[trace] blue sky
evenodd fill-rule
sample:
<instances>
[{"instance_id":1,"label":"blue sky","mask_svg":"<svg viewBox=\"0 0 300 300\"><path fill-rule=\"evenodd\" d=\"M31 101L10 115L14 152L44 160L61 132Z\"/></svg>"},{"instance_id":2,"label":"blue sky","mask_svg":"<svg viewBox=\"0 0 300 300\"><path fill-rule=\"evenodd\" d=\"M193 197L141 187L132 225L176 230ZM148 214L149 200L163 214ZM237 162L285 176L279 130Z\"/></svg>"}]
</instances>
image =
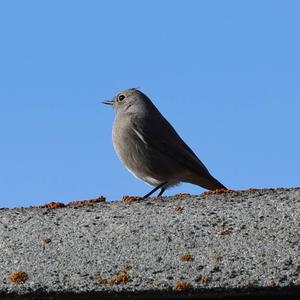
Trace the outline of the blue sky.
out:
<instances>
[{"instance_id":1,"label":"blue sky","mask_svg":"<svg viewBox=\"0 0 300 300\"><path fill-rule=\"evenodd\" d=\"M0 1L0 102L0 186L1 190L0 207L10 207L36 205L52 201L64 202L93 198L103 194L109 200L118 200L124 195L143 195L150 190L149 186L133 177L122 165L114 152L111 140L111 130L114 114L113 109L100 103L124 88L138 87L148 95L217 179L232 189L299 186L300 152L299 124L300 104L300 42L299 38L300 18L300 1L294 1L139 1L91 1L62 0L40 1ZM196 194L205 191L199 187L182 183L165 194L169 195L180 192Z\"/></svg>"}]
</instances>

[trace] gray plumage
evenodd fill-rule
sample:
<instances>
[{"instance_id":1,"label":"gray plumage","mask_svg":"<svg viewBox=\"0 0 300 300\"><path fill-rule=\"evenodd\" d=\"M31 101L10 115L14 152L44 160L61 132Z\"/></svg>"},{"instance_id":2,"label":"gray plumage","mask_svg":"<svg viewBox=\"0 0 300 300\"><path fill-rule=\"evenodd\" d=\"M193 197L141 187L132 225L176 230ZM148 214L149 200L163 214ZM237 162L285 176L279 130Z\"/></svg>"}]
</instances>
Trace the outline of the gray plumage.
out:
<instances>
[{"instance_id":1,"label":"gray plumage","mask_svg":"<svg viewBox=\"0 0 300 300\"><path fill-rule=\"evenodd\" d=\"M121 92L112 99L102 103L113 105L116 113L112 133L113 145L120 159L131 172L136 176L156 188L145 196L146 198L159 188L161 188L160 195L169 187L177 184L181 182L186 182L198 185L208 190L223 189L227 189L219 181L212 177L208 170L195 154L180 137L170 123L166 120L147 96L140 91L133 88Z\"/></svg>"}]
</instances>

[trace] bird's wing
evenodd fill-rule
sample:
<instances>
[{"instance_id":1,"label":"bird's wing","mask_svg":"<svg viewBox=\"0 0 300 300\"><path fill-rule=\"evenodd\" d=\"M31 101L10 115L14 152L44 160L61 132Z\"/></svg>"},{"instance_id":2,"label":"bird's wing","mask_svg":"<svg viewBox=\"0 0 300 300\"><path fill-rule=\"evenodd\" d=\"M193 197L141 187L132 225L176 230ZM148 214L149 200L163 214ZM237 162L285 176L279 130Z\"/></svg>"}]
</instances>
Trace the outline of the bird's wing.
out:
<instances>
[{"instance_id":1,"label":"bird's wing","mask_svg":"<svg viewBox=\"0 0 300 300\"><path fill-rule=\"evenodd\" d=\"M131 119L132 125L137 134L142 141L147 144L154 148L161 153L170 157L188 169L193 171L197 174L204 176L211 176L208 170L195 154L189 147L180 137L175 130L167 120L160 114L160 118L152 118L150 117L141 119L136 117Z\"/></svg>"}]
</instances>

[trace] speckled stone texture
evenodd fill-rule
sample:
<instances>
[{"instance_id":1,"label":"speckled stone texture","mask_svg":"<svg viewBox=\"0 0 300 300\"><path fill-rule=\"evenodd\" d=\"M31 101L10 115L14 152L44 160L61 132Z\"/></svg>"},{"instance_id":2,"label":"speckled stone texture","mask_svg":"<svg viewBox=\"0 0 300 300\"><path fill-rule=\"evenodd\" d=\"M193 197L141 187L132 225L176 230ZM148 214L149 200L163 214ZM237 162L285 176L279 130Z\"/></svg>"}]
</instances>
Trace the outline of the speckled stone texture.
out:
<instances>
[{"instance_id":1,"label":"speckled stone texture","mask_svg":"<svg viewBox=\"0 0 300 300\"><path fill-rule=\"evenodd\" d=\"M300 296L300 188L295 189L272 189L237 191L222 194L155 198L130 203L116 202L97 203L86 206L65 207L52 209L32 207L0 210L0 299L13 299L18 295L39 299L62 298L94 299L107 296L135 298L142 296L150 298L165 299L187 297L220 297L236 295L285 295ZM15 280L21 273L14 272L25 272L29 278L20 283Z\"/></svg>"}]
</instances>

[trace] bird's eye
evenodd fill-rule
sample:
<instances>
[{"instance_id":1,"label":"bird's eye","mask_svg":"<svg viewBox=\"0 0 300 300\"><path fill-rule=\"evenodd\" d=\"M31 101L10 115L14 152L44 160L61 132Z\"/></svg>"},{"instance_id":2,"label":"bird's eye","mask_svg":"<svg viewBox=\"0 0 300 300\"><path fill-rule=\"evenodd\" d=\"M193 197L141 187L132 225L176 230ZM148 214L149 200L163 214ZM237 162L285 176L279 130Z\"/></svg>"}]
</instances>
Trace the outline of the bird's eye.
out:
<instances>
[{"instance_id":1,"label":"bird's eye","mask_svg":"<svg viewBox=\"0 0 300 300\"><path fill-rule=\"evenodd\" d=\"M123 101L125 99L125 95L122 94L118 96L118 101Z\"/></svg>"}]
</instances>

